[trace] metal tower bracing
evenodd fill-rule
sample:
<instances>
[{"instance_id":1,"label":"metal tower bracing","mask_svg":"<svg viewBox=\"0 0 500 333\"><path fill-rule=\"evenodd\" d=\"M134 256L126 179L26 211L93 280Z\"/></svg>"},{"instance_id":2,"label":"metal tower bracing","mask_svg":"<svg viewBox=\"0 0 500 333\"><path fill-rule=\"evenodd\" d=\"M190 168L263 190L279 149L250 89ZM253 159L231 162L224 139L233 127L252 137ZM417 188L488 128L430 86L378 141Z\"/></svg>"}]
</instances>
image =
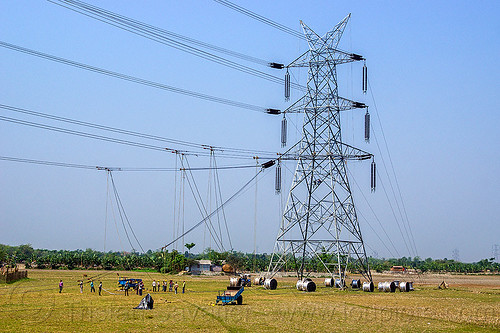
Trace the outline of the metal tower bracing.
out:
<instances>
[{"instance_id":1,"label":"metal tower bracing","mask_svg":"<svg viewBox=\"0 0 500 333\"><path fill-rule=\"evenodd\" d=\"M307 275L308 265L322 265L332 277L340 277L342 282L346 275L346 270L356 269L368 280L372 280L348 178L346 166L348 161L370 159L373 155L342 142L341 129L341 113L348 110L367 107L363 103L355 102L338 96L337 73L337 65L365 59L361 56L338 50L337 47L349 19L350 14L322 38L301 21L301 24L310 49L287 66L287 70L294 67L308 67L308 79L306 95L289 107L284 113L304 112L304 119L302 139L280 157L284 159L294 159L298 161L267 274L268 277L273 277L278 271L295 267L299 280Z\"/></svg>"}]
</instances>

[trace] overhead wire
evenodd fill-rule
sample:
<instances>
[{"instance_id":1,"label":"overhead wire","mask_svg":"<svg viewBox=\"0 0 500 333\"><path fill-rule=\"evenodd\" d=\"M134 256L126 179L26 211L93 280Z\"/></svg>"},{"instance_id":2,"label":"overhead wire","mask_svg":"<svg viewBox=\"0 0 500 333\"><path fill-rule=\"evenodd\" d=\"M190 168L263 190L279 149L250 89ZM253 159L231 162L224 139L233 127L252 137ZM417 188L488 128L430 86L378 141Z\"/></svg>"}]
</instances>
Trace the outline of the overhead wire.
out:
<instances>
[{"instance_id":1,"label":"overhead wire","mask_svg":"<svg viewBox=\"0 0 500 333\"><path fill-rule=\"evenodd\" d=\"M219 150L225 152L239 154L246 154L259 155L261 154L269 156L276 156L276 153L268 151L244 149L227 147L210 146L210 145L196 143L154 135L153 135L101 125L94 123L86 122L69 118L62 117L21 108L0 104L0 109L2 109L10 111L29 115L58 121L92 128L141 138L176 144L192 148L196 148L201 150L201 152L187 151L181 151L184 153L194 153L209 156L208 150ZM170 151L176 151L173 149L167 149Z\"/></svg>"},{"instance_id":2,"label":"overhead wire","mask_svg":"<svg viewBox=\"0 0 500 333\"><path fill-rule=\"evenodd\" d=\"M193 172L189 172L190 177L186 177L193 196L202 216L209 216L196 182L192 173ZM215 228L212 223L211 218L207 218L207 226L211 236L220 250L224 251L224 246L221 237L217 233ZM189 160L185 159L187 165L189 170ZM191 181L190 179L191 176Z\"/></svg>"},{"instance_id":3,"label":"overhead wire","mask_svg":"<svg viewBox=\"0 0 500 333\"><path fill-rule=\"evenodd\" d=\"M213 0L227 7L250 17L256 20L282 31L295 37L301 39L306 40L305 36L299 32L291 28L285 26L267 18L254 12L226 0Z\"/></svg>"},{"instance_id":4,"label":"overhead wire","mask_svg":"<svg viewBox=\"0 0 500 333\"><path fill-rule=\"evenodd\" d=\"M216 205L219 206L219 202L222 203L223 201L220 184L220 180L217 165L215 158L214 157L214 168L215 166L214 173L216 186L218 190L216 193ZM230 251L233 251L233 247L231 238L228 226L224 208L221 208L226 231L227 233L229 243L230 247ZM218 200L217 198L217 192L219 196Z\"/></svg>"},{"instance_id":5,"label":"overhead wire","mask_svg":"<svg viewBox=\"0 0 500 333\"><path fill-rule=\"evenodd\" d=\"M378 223L381 229L387 238L398 257L400 256L398 251L391 238L387 233L384 227L379 218L370 204L368 199L366 197L361 188L354 177L353 176L349 169L347 169L347 170L351 177L349 178L353 181L362 197L363 197L375 219ZM390 254L394 256L393 252L389 249L385 243L368 221L368 219L366 218L357 210L358 213L362 215L364 219L382 243L384 247L388 250Z\"/></svg>"},{"instance_id":6,"label":"overhead wire","mask_svg":"<svg viewBox=\"0 0 500 333\"><path fill-rule=\"evenodd\" d=\"M249 169L255 167L255 165L229 165L209 168L207 167L196 167L187 169L174 167L175 168L165 168L157 167L159 168L145 167L111 167L87 165L52 161L32 159L21 158L5 156L0 156L0 160L5 161L51 166L93 170L110 170L116 172L176 172L182 170L198 171L215 170Z\"/></svg>"},{"instance_id":7,"label":"overhead wire","mask_svg":"<svg viewBox=\"0 0 500 333\"><path fill-rule=\"evenodd\" d=\"M147 144L135 142L127 140L119 139L78 131L63 128L36 123L13 118L9 117L0 116L0 120L13 123L24 125L32 127L44 129L57 132L74 135L104 141L137 147L153 150L165 152L166 151L174 152L175 150L158 146Z\"/></svg>"},{"instance_id":8,"label":"overhead wire","mask_svg":"<svg viewBox=\"0 0 500 333\"><path fill-rule=\"evenodd\" d=\"M0 46L11 50L38 57L77 68L108 76L135 83L175 93L208 101L227 105L239 108L266 113L267 108L262 107L246 103L240 102L218 97L200 93L172 86L148 80L133 76L112 71L59 57L52 55L5 42L0 41Z\"/></svg>"},{"instance_id":9,"label":"overhead wire","mask_svg":"<svg viewBox=\"0 0 500 333\"><path fill-rule=\"evenodd\" d=\"M383 158L382 157L382 162L385 172L387 176L390 187L402 222L408 241L413 252L413 256L418 256L418 252L416 246L413 234L410 225L408 217L404 203L399 185L390 153L377 106L371 86L368 80L368 85L377 117L378 121L380 127L388 158L391 166L392 172L399 194L400 200L397 199L393 184L389 175L388 169ZM376 144L381 155L383 157L382 151L379 144L375 131L372 131L375 139ZM403 208L404 214L406 218L406 223L402 210L400 206L399 201L400 201ZM390 200L387 194L386 192L387 200ZM409 249L410 254L411 256L411 252Z\"/></svg>"},{"instance_id":10,"label":"overhead wire","mask_svg":"<svg viewBox=\"0 0 500 333\"><path fill-rule=\"evenodd\" d=\"M125 211L121 200L116 187L113 176L111 170L109 173L114 193L115 193L116 201L119 208L120 214L121 217L123 212L123 216L125 219L134 238L142 251L144 253L146 252L139 241L132 227L129 219ZM134 248L131 243L127 232L127 237L132 248L133 250ZM123 217L122 219L122 224L123 222ZM126 227L125 230L126 232Z\"/></svg>"},{"instance_id":11,"label":"overhead wire","mask_svg":"<svg viewBox=\"0 0 500 333\"><path fill-rule=\"evenodd\" d=\"M89 5L80 1L68 0L47 0L50 2L60 6L66 8L108 24L143 37L188 53L233 69L282 85L284 84L284 79L275 76L235 62L221 57L214 54L189 45L174 39L170 36L160 32L161 29L153 30L146 24L138 21L133 20L124 16L119 17L118 14L106 11L101 8ZM297 89L304 90L304 87L293 83L293 88Z\"/></svg>"},{"instance_id":12,"label":"overhead wire","mask_svg":"<svg viewBox=\"0 0 500 333\"><path fill-rule=\"evenodd\" d=\"M131 241L124 221L122 209L124 207L121 207L120 202L118 198L116 187L115 187L111 171L108 171L111 180L113 191L114 196L121 222L126 235L128 241L131 248L132 252L135 252L135 248Z\"/></svg>"},{"instance_id":13,"label":"overhead wire","mask_svg":"<svg viewBox=\"0 0 500 333\"><path fill-rule=\"evenodd\" d=\"M218 207L208 215L203 218L197 223L190 228L181 235L176 237L176 238L164 246L164 248L166 248L186 235L191 232L204 223L209 218L210 218L226 205L232 201L242 193L254 180L264 169L262 169L254 176L239 189L230 197L226 200Z\"/></svg>"},{"instance_id":14,"label":"overhead wire","mask_svg":"<svg viewBox=\"0 0 500 333\"><path fill-rule=\"evenodd\" d=\"M207 49L224 54L247 61L266 66L267 66L273 61L268 61L263 59L227 49L201 41L170 31L142 22L136 20L129 17L112 12L99 7L94 6L85 2L77 1L55 0L57 2L65 3L73 8L66 7L64 8L72 9L76 7L86 11L85 13L81 12L84 16L87 12L98 13L107 18L112 18L120 22L129 24L135 26L167 36Z\"/></svg>"}]
</instances>

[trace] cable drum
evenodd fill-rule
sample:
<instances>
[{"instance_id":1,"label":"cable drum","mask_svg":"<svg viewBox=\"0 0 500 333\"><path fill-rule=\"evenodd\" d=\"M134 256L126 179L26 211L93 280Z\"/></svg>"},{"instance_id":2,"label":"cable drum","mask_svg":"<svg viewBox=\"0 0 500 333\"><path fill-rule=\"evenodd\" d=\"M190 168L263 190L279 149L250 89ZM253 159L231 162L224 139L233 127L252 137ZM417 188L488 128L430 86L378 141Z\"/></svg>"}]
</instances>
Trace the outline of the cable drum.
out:
<instances>
[{"instance_id":1,"label":"cable drum","mask_svg":"<svg viewBox=\"0 0 500 333\"><path fill-rule=\"evenodd\" d=\"M324 282L326 288L327 287L333 287L335 283L334 279L332 278L326 278Z\"/></svg>"},{"instance_id":2,"label":"cable drum","mask_svg":"<svg viewBox=\"0 0 500 333\"><path fill-rule=\"evenodd\" d=\"M264 284L264 288L266 289L273 290L277 289L277 283L276 279L272 278L270 279L265 279Z\"/></svg>"},{"instance_id":3,"label":"cable drum","mask_svg":"<svg viewBox=\"0 0 500 333\"><path fill-rule=\"evenodd\" d=\"M362 290L365 292L373 292L374 290L374 286L373 282L364 282L362 286Z\"/></svg>"},{"instance_id":4,"label":"cable drum","mask_svg":"<svg viewBox=\"0 0 500 333\"><path fill-rule=\"evenodd\" d=\"M298 280L296 284L296 286L297 290L301 291L310 292L314 292L316 289L316 285L312 280L308 278L304 278L303 280Z\"/></svg>"},{"instance_id":5,"label":"cable drum","mask_svg":"<svg viewBox=\"0 0 500 333\"><path fill-rule=\"evenodd\" d=\"M231 277L230 280L230 286L233 287L237 287L241 286L242 279L238 277Z\"/></svg>"},{"instance_id":6,"label":"cable drum","mask_svg":"<svg viewBox=\"0 0 500 333\"><path fill-rule=\"evenodd\" d=\"M351 287L354 289L358 289L361 288L361 280L359 279L353 279L351 283Z\"/></svg>"},{"instance_id":7,"label":"cable drum","mask_svg":"<svg viewBox=\"0 0 500 333\"><path fill-rule=\"evenodd\" d=\"M335 281L334 285L336 288L340 288L340 289L344 288L345 284L345 280L341 279L335 279Z\"/></svg>"},{"instance_id":8,"label":"cable drum","mask_svg":"<svg viewBox=\"0 0 500 333\"><path fill-rule=\"evenodd\" d=\"M264 280L266 280L262 277L255 277L254 280L254 285L262 285L264 284Z\"/></svg>"},{"instance_id":9,"label":"cable drum","mask_svg":"<svg viewBox=\"0 0 500 333\"><path fill-rule=\"evenodd\" d=\"M399 285L399 290L402 292L409 292L410 290L410 288L409 283L405 282L401 282Z\"/></svg>"},{"instance_id":10,"label":"cable drum","mask_svg":"<svg viewBox=\"0 0 500 333\"><path fill-rule=\"evenodd\" d=\"M387 292L391 292L391 293L395 292L396 288L396 287L394 282L386 281L388 282L383 282L379 283L379 291ZM382 285L382 290L381 287L381 283Z\"/></svg>"}]
</instances>

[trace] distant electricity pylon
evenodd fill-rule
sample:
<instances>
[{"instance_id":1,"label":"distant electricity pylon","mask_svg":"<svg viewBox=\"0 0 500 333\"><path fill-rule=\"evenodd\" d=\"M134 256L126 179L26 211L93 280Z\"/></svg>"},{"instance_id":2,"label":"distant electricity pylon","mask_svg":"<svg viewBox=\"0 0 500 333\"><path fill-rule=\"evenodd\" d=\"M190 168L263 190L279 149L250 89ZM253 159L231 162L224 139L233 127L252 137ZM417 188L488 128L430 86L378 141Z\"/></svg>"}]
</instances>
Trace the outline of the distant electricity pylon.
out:
<instances>
[{"instance_id":1,"label":"distant electricity pylon","mask_svg":"<svg viewBox=\"0 0 500 333\"><path fill-rule=\"evenodd\" d=\"M460 262L460 256L459 251L456 247L452 252L452 259L457 262Z\"/></svg>"},{"instance_id":2,"label":"distant electricity pylon","mask_svg":"<svg viewBox=\"0 0 500 333\"><path fill-rule=\"evenodd\" d=\"M500 246L498 244L494 244L492 247L492 253L494 260L494 261L499 262L500 260Z\"/></svg>"},{"instance_id":3,"label":"distant electricity pylon","mask_svg":"<svg viewBox=\"0 0 500 333\"><path fill-rule=\"evenodd\" d=\"M342 142L341 131L341 112L358 108L366 108L365 104L343 98L338 95L337 76L337 65L364 60L362 56L341 51L337 47L350 16L349 15L322 37L301 22L310 49L286 67L287 73L284 79L289 80L288 70L294 67L308 67L307 93L283 113L304 112L304 118L302 139L281 156L283 160L292 155L298 161L267 274L271 278L286 265L295 264L298 279L303 279L311 264L323 266L332 277L339 277L343 288L347 270L354 270L361 273L367 280L372 281L370 270L349 183L346 163L351 160L360 160L373 159L373 155ZM375 165L372 160L372 191L375 187ZM289 82L285 82L285 98L289 97ZM366 86L366 70L364 66L363 75L363 91ZM370 136L365 133L365 139Z\"/></svg>"}]
</instances>

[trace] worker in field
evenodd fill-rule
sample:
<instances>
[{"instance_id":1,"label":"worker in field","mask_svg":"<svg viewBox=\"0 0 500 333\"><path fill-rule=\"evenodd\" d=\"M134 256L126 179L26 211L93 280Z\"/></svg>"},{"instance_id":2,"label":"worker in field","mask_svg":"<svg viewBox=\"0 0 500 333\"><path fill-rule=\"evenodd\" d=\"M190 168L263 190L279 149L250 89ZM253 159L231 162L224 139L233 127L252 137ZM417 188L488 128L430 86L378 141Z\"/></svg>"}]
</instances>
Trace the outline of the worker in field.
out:
<instances>
[{"instance_id":1,"label":"worker in field","mask_svg":"<svg viewBox=\"0 0 500 333\"><path fill-rule=\"evenodd\" d=\"M100 282L99 285L98 289L99 291L99 296L101 296L102 286L102 282Z\"/></svg>"},{"instance_id":2,"label":"worker in field","mask_svg":"<svg viewBox=\"0 0 500 333\"><path fill-rule=\"evenodd\" d=\"M138 283L138 293L141 297L142 296L143 286L143 285L142 281Z\"/></svg>"},{"instance_id":3,"label":"worker in field","mask_svg":"<svg viewBox=\"0 0 500 333\"><path fill-rule=\"evenodd\" d=\"M174 286L175 294L177 294L178 287L178 283L176 281Z\"/></svg>"},{"instance_id":4,"label":"worker in field","mask_svg":"<svg viewBox=\"0 0 500 333\"><path fill-rule=\"evenodd\" d=\"M166 292L167 290L167 282L165 279L163 282L163 292Z\"/></svg>"},{"instance_id":5,"label":"worker in field","mask_svg":"<svg viewBox=\"0 0 500 333\"><path fill-rule=\"evenodd\" d=\"M186 282L184 280L183 282L182 289L182 293L185 293Z\"/></svg>"},{"instance_id":6,"label":"worker in field","mask_svg":"<svg viewBox=\"0 0 500 333\"><path fill-rule=\"evenodd\" d=\"M173 284L173 280L170 280L169 285L169 292L172 292Z\"/></svg>"},{"instance_id":7,"label":"worker in field","mask_svg":"<svg viewBox=\"0 0 500 333\"><path fill-rule=\"evenodd\" d=\"M156 292L156 282L157 281L153 280L152 285L152 291L155 292Z\"/></svg>"},{"instance_id":8,"label":"worker in field","mask_svg":"<svg viewBox=\"0 0 500 333\"><path fill-rule=\"evenodd\" d=\"M126 296L130 295L128 294L129 288L129 284L127 281L124 288L125 293L125 297Z\"/></svg>"},{"instance_id":9,"label":"worker in field","mask_svg":"<svg viewBox=\"0 0 500 333\"><path fill-rule=\"evenodd\" d=\"M59 283L59 293L61 293L63 288L63 283L62 278Z\"/></svg>"},{"instance_id":10,"label":"worker in field","mask_svg":"<svg viewBox=\"0 0 500 333\"><path fill-rule=\"evenodd\" d=\"M94 285L93 280L91 280L90 285L90 292L95 292L95 288Z\"/></svg>"},{"instance_id":11,"label":"worker in field","mask_svg":"<svg viewBox=\"0 0 500 333\"><path fill-rule=\"evenodd\" d=\"M80 293L83 293L83 280L80 280L79 283L80 289Z\"/></svg>"}]
</instances>

